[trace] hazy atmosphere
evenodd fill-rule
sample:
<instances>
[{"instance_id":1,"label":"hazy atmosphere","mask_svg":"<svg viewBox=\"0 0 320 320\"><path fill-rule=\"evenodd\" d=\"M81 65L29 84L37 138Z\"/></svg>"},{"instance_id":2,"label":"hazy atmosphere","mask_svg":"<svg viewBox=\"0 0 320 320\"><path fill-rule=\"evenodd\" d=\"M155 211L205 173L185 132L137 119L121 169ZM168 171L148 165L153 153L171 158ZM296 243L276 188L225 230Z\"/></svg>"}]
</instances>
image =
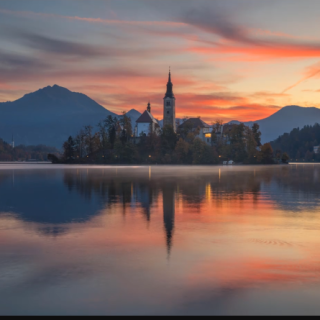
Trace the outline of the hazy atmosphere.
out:
<instances>
[{"instance_id":1,"label":"hazy atmosphere","mask_svg":"<svg viewBox=\"0 0 320 320\"><path fill-rule=\"evenodd\" d=\"M0 315L320 315L320 254L320 67L319 0L0 0Z\"/></svg>"},{"instance_id":2,"label":"hazy atmosphere","mask_svg":"<svg viewBox=\"0 0 320 320\"><path fill-rule=\"evenodd\" d=\"M316 0L267 0L190 1L186 0L97 0L93 1L75 0L30 0L26 1L0 0L0 102L12 101L48 85L58 84L71 90L86 94L109 110L118 113L134 108L140 110L150 100L153 106L154 116L162 118L162 100L169 67L171 67L175 93L180 98L176 116L181 118L185 116L194 117L201 115L204 120L209 122L215 119L249 121L265 118L284 106L293 104L305 107L319 106L320 46L318 27L318 13L320 9L320 2Z\"/></svg>"}]
</instances>

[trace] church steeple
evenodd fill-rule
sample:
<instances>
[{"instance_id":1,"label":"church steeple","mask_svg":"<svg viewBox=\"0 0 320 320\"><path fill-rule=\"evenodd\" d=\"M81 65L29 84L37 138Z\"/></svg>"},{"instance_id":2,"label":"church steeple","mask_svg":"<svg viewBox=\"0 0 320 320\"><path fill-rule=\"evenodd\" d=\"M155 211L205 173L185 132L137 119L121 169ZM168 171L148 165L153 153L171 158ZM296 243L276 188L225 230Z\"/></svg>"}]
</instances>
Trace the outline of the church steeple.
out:
<instances>
[{"instance_id":1,"label":"church steeple","mask_svg":"<svg viewBox=\"0 0 320 320\"><path fill-rule=\"evenodd\" d=\"M171 72L169 68L169 76L167 86L167 91L165 97L166 98L174 98L173 89L173 85L171 79Z\"/></svg>"},{"instance_id":2,"label":"church steeple","mask_svg":"<svg viewBox=\"0 0 320 320\"><path fill-rule=\"evenodd\" d=\"M148 103L147 110L150 114L151 112L151 105L149 101Z\"/></svg>"},{"instance_id":3,"label":"church steeple","mask_svg":"<svg viewBox=\"0 0 320 320\"><path fill-rule=\"evenodd\" d=\"M175 109L175 100L176 100L173 93L173 85L171 79L171 72L169 68L169 74L167 86L167 90L164 99L163 120L163 126L170 126L172 127L174 131L176 131L176 127L175 114L176 114Z\"/></svg>"}]
</instances>

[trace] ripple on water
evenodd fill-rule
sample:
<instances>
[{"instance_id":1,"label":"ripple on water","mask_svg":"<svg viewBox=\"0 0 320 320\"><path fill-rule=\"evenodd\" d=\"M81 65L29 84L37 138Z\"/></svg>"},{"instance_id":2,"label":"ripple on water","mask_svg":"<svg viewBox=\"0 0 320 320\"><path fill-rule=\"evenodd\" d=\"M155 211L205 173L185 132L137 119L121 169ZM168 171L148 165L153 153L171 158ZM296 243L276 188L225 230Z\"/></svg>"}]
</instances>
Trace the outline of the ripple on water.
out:
<instances>
[{"instance_id":1,"label":"ripple on water","mask_svg":"<svg viewBox=\"0 0 320 320\"><path fill-rule=\"evenodd\" d=\"M250 239L249 241L254 243L266 245L279 246L284 246L289 247L296 246L296 244L293 244L293 243L281 240L273 239Z\"/></svg>"}]
</instances>

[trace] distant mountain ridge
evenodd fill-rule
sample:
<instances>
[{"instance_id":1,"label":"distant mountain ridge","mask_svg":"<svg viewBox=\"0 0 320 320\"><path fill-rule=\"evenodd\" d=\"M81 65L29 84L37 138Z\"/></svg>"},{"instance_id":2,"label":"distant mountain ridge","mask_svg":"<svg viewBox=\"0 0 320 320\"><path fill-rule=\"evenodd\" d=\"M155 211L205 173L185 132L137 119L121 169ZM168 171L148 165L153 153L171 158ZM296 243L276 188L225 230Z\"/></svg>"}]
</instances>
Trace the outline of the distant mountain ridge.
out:
<instances>
[{"instance_id":1,"label":"distant mountain ridge","mask_svg":"<svg viewBox=\"0 0 320 320\"><path fill-rule=\"evenodd\" d=\"M307 125L313 125L316 123L320 123L320 109L313 107L302 107L293 105L291 106L287 106L281 109L269 117L264 119L249 122L245 122L246 125L251 126L255 123L259 124L262 135L261 139L263 143L269 142L274 140L278 138L282 134L291 132L292 129L297 128L301 128Z\"/></svg>"},{"instance_id":2,"label":"distant mountain ridge","mask_svg":"<svg viewBox=\"0 0 320 320\"><path fill-rule=\"evenodd\" d=\"M60 149L64 141L71 135L75 135L85 125L90 125L96 127L99 122L103 120L109 115L119 118L121 116L111 112L84 94L73 92L57 85L52 86L48 86L35 92L27 94L15 101L0 103L0 137L6 141L11 143L12 133L16 144L32 145L43 144L56 147ZM251 126L255 123L259 124L262 135L262 141L263 143L275 140L284 133L289 132L295 128L320 123L320 109L316 108L307 108L296 106L288 106L283 108L271 116L267 118L255 121L245 122L245 124ZM126 115L131 118L132 125L134 126L136 120L140 117L141 113L132 108ZM158 122L162 127L162 119ZM236 120L231 123L241 123Z\"/></svg>"},{"instance_id":3,"label":"distant mountain ridge","mask_svg":"<svg viewBox=\"0 0 320 320\"><path fill-rule=\"evenodd\" d=\"M35 92L27 94L15 101L0 103L0 137L6 141L11 143L13 133L16 145L21 144L30 145L43 144L56 147L61 148L63 143L70 135L74 135L85 125L90 125L94 127L108 116L119 117L119 115L109 111L84 94L73 92L57 85L52 86L48 86ZM129 115L133 120L141 114L135 110L130 110Z\"/></svg>"}]
</instances>

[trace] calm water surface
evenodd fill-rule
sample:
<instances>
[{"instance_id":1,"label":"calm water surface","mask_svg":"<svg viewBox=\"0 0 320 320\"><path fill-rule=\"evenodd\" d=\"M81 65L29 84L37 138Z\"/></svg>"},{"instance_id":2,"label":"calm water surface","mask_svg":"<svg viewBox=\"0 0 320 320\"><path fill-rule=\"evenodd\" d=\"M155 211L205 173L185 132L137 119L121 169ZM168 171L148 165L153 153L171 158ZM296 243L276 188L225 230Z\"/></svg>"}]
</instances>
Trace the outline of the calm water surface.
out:
<instances>
[{"instance_id":1,"label":"calm water surface","mask_svg":"<svg viewBox=\"0 0 320 320\"><path fill-rule=\"evenodd\" d=\"M37 165L2 165L0 172L0 314L46 314L50 315L101 314L320 314L320 165L204 167L100 167Z\"/></svg>"}]
</instances>

